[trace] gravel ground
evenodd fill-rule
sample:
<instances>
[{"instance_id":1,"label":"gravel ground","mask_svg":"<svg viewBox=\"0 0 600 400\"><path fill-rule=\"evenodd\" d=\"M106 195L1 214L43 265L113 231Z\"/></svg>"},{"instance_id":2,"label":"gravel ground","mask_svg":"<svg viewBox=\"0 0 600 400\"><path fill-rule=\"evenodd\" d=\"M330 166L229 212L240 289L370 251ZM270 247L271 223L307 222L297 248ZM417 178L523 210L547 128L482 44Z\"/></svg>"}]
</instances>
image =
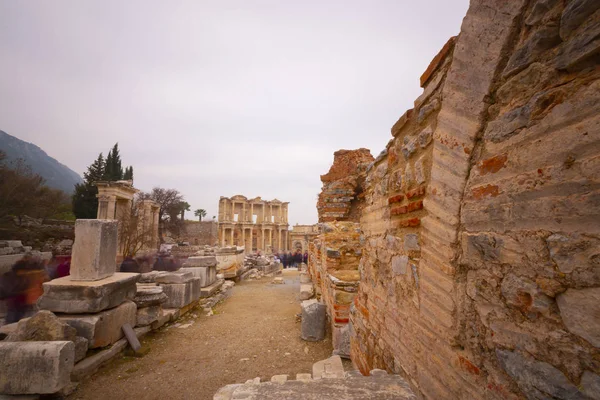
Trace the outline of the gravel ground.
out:
<instances>
[{"instance_id":1,"label":"gravel ground","mask_svg":"<svg viewBox=\"0 0 600 400\"><path fill-rule=\"evenodd\" d=\"M210 399L219 388L227 384L241 383L259 376L262 381L269 380L273 375L288 374L291 380L298 373L310 373L314 362L330 357L332 350L330 337L320 342L305 342L300 339L300 323L296 321L296 314L300 313L298 271L284 270L283 274L286 284L271 284L272 278L242 282L233 287L228 298L214 308L214 315L208 316L200 309L193 310L175 324L163 328L143 338L142 343L151 350L143 358L123 357L117 358L105 366L96 374L82 383L70 399Z\"/></svg>"}]
</instances>

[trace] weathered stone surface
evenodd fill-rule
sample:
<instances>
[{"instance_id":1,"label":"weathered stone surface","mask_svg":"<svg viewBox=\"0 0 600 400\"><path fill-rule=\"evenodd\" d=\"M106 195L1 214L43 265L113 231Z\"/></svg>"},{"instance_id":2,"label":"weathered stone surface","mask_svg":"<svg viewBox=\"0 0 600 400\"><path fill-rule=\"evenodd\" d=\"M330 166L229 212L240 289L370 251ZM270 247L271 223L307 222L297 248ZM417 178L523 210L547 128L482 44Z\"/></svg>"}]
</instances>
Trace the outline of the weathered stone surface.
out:
<instances>
[{"instance_id":1,"label":"weathered stone surface","mask_svg":"<svg viewBox=\"0 0 600 400\"><path fill-rule=\"evenodd\" d=\"M141 308L137 310L136 321L135 327L141 326L145 326L150 325L158 321L162 316L162 306L158 305L152 305L152 306Z\"/></svg>"},{"instance_id":2,"label":"weathered stone surface","mask_svg":"<svg viewBox=\"0 0 600 400\"><path fill-rule=\"evenodd\" d=\"M301 301L310 299L314 294L314 292L312 284L301 284L300 287L300 299Z\"/></svg>"},{"instance_id":3,"label":"weathered stone surface","mask_svg":"<svg viewBox=\"0 0 600 400\"><path fill-rule=\"evenodd\" d=\"M224 286L224 281L222 280L217 280L210 285L205 287L200 288L200 297L203 298L209 297L213 295L220 289Z\"/></svg>"},{"instance_id":4,"label":"weathered stone surface","mask_svg":"<svg viewBox=\"0 0 600 400\"><path fill-rule=\"evenodd\" d=\"M216 280L216 266L202 266L200 267L190 267L182 268L181 271L191 272L193 276L200 279L200 283L201 287L211 286Z\"/></svg>"},{"instance_id":5,"label":"weathered stone surface","mask_svg":"<svg viewBox=\"0 0 600 400\"><path fill-rule=\"evenodd\" d=\"M74 354L75 346L73 342L69 341L14 342L8 342L2 341L0 345L0 364L2 368L0 375L0 394L50 394L55 393L70 383L70 376L74 363Z\"/></svg>"},{"instance_id":6,"label":"weathered stone surface","mask_svg":"<svg viewBox=\"0 0 600 400\"><path fill-rule=\"evenodd\" d=\"M438 99L434 99L428 103L420 108L417 118L417 122L420 124L421 123L431 114L435 111L437 111L440 107L440 103Z\"/></svg>"},{"instance_id":7,"label":"weathered stone surface","mask_svg":"<svg viewBox=\"0 0 600 400\"><path fill-rule=\"evenodd\" d=\"M310 284L311 282L311 280L309 274L306 272L301 272L299 275L299 279L301 284Z\"/></svg>"},{"instance_id":8,"label":"weathered stone surface","mask_svg":"<svg viewBox=\"0 0 600 400\"><path fill-rule=\"evenodd\" d=\"M560 26L560 35L563 40L565 40L581 25L585 22L585 20L595 12L600 9L600 3L596 0L572 0L566 6L561 17Z\"/></svg>"},{"instance_id":9,"label":"weathered stone surface","mask_svg":"<svg viewBox=\"0 0 600 400\"><path fill-rule=\"evenodd\" d=\"M116 265L118 225L118 221L114 220L78 219L75 224L75 240L73 248L70 272L70 279L80 281L96 281L113 275L116 271Z\"/></svg>"},{"instance_id":10,"label":"weathered stone surface","mask_svg":"<svg viewBox=\"0 0 600 400\"><path fill-rule=\"evenodd\" d=\"M506 304L516 307L524 313L531 317L536 313L547 315L553 302L553 300L542 292L535 282L523 277L518 277L513 274L508 274L503 280L501 286L502 295L506 298Z\"/></svg>"},{"instance_id":11,"label":"weathered stone surface","mask_svg":"<svg viewBox=\"0 0 600 400\"><path fill-rule=\"evenodd\" d=\"M337 355L344 358L350 359L350 324L344 324L340 326L334 326L332 333L332 340L334 349L333 351L333 355Z\"/></svg>"},{"instance_id":12,"label":"weathered stone surface","mask_svg":"<svg viewBox=\"0 0 600 400\"><path fill-rule=\"evenodd\" d=\"M30 318L23 319L18 322L16 330L5 339L7 341L74 341L77 335L76 330L62 321L50 311L42 310L37 313Z\"/></svg>"},{"instance_id":13,"label":"weathered stone surface","mask_svg":"<svg viewBox=\"0 0 600 400\"><path fill-rule=\"evenodd\" d=\"M585 400L585 396L581 393L575 385L568 380L562 372L551 365L531 358L527 358L518 353L505 350L496 349L496 354L499 362L502 367L515 381L519 387L528 398L535 399L555 398L560 399L578 399Z\"/></svg>"},{"instance_id":14,"label":"weathered stone surface","mask_svg":"<svg viewBox=\"0 0 600 400\"><path fill-rule=\"evenodd\" d=\"M340 356L335 355L327 359L317 362L313 364L312 373L314 380L325 379L341 379L345 377L345 374L341 358Z\"/></svg>"},{"instance_id":15,"label":"weathered stone surface","mask_svg":"<svg viewBox=\"0 0 600 400\"><path fill-rule=\"evenodd\" d=\"M537 0L534 5L530 13L525 21L525 24L530 26L538 24L551 9L556 6L560 0Z\"/></svg>"},{"instance_id":16,"label":"weathered stone surface","mask_svg":"<svg viewBox=\"0 0 600 400\"><path fill-rule=\"evenodd\" d=\"M193 272L181 269L180 270L172 273L167 273L155 276L155 282L159 284L179 284L188 282L195 278Z\"/></svg>"},{"instance_id":17,"label":"weathered stone surface","mask_svg":"<svg viewBox=\"0 0 600 400\"><path fill-rule=\"evenodd\" d=\"M203 267L217 267L217 260L215 256L192 256L194 257L189 257L183 265L184 268Z\"/></svg>"},{"instance_id":18,"label":"weathered stone surface","mask_svg":"<svg viewBox=\"0 0 600 400\"><path fill-rule=\"evenodd\" d=\"M78 314L79 313L94 313L118 306L126 300L134 298L137 292L136 283L140 274L132 273L115 273L114 275L99 281L88 282L82 281L72 281L68 277L59 278L43 284L44 293L38 301L39 308L54 312Z\"/></svg>"},{"instance_id":19,"label":"weathered stone surface","mask_svg":"<svg viewBox=\"0 0 600 400\"><path fill-rule=\"evenodd\" d=\"M423 148L427 147L431 142L432 140L433 130L431 126L429 125L419 133L418 138L418 142L420 147Z\"/></svg>"},{"instance_id":20,"label":"weathered stone surface","mask_svg":"<svg viewBox=\"0 0 600 400\"><path fill-rule=\"evenodd\" d=\"M200 286L200 278L193 278L186 283L172 284L161 284L162 289L168 297L167 301L163 304L163 308L181 308L199 299L201 287Z\"/></svg>"},{"instance_id":21,"label":"weathered stone surface","mask_svg":"<svg viewBox=\"0 0 600 400\"><path fill-rule=\"evenodd\" d=\"M600 286L595 288L577 289L569 289L565 292L557 296L556 300L560 310L561 317L565 325L570 332L583 338L596 347L600 347Z\"/></svg>"},{"instance_id":22,"label":"weathered stone surface","mask_svg":"<svg viewBox=\"0 0 600 400\"><path fill-rule=\"evenodd\" d=\"M303 301L301 305L302 309L301 338L306 341L316 341L323 340L325 336L326 318L326 306L314 299Z\"/></svg>"},{"instance_id":23,"label":"weathered stone surface","mask_svg":"<svg viewBox=\"0 0 600 400\"><path fill-rule=\"evenodd\" d=\"M416 251L420 250L420 247L418 241L418 235L416 234L406 234L404 238L404 249L408 251Z\"/></svg>"},{"instance_id":24,"label":"weathered stone surface","mask_svg":"<svg viewBox=\"0 0 600 400\"><path fill-rule=\"evenodd\" d=\"M89 340L81 336L76 336L74 342L75 345L74 350L74 362L76 363L80 361L85 358L89 347Z\"/></svg>"},{"instance_id":25,"label":"weathered stone surface","mask_svg":"<svg viewBox=\"0 0 600 400\"><path fill-rule=\"evenodd\" d=\"M145 286L137 285L137 291L135 296L133 300L138 308L138 309L151 306L159 305L165 302L169 298L164 292L162 286Z\"/></svg>"},{"instance_id":26,"label":"weathered stone surface","mask_svg":"<svg viewBox=\"0 0 600 400\"><path fill-rule=\"evenodd\" d=\"M538 57L545 51L559 44L561 40L559 34L559 30L557 26L546 26L534 31L529 37L512 55L503 73L504 78L519 72L527 67L533 62L538 61Z\"/></svg>"},{"instance_id":27,"label":"weathered stone surface","mask_svg":"<svg viewBox=\"0 0 600 400\"><path fill-rule=\"evenodd\" d=\"M402 255L398 255L400 256L394 256L392 259L392 271L393 271L395 275L405 275L407 270L408 260L408 256Z\"/></svg>"},{"instance_id":28,"label":"weathered stone surface","mask_svg":"<svg viewBox=\"0 0 600 400\"><path fill-rule=\"evenodd\" d=\"M596 400L600 400L600 376L589 371L584 371L581 380L580 386L584 394L588 396L591 399Z\"/></svg>"},{"instance_id":29,"label":"weathered stone surface","mask_svg":"<svg viewBox=\"0 0 600 400\"><path fill-rule=\"evenodd\" d=\"M310 400L333 399L356 400L414 400L418 399L407 384L399 375L385 375L377 376L353 376L343 379L304 379L288 380L284 383L269 382L261 383L250 382L239 385L228 385L220 389L214 396L213 400L229 400L233 399L256 400Z\"/></svg>"},{"instance_id":30,"label":"weathered stone surface","mask_svg":"<svg viewBox=\"0 0 600 400\"><path fill-rule=\"evenodd\" d=\"M582 65L587 66L588 64L592 66L597 64L597 58L600 51L600 18L597 18L594 22L589 24L582 31L575 35L567 42L562 45L556 58L555 68L562 70L567 69L574 69Z\"/></svg>"},{"instance_id":31,"label":"weathered stone surface","mask_svg":"<svg viewBox=\"0 0 600 400\"><path fill-rule=\"evenodd\" d=\"M68 315L59 315L59 318L77 330L77 335L88 339L88 345L90 349L94 348L105 347L114 343L123 337L121 326L129 322L133 327L136 323L136 315L137 309L136 304L130 301L126 301L119 306L96 314Z\"/></svg>"}]
</instances>

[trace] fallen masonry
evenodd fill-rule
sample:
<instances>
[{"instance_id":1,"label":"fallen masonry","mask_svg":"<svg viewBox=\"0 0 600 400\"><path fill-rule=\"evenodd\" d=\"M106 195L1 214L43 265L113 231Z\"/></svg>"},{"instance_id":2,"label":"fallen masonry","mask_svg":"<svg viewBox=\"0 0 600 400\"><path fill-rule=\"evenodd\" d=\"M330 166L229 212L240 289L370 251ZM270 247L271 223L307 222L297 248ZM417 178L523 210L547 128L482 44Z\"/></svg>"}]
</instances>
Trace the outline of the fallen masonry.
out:
<instances>
[{"instance_id":1,"label":"fallen masonry","mask_svg":"<svg viewBox=\"0 0 600 400\"><path fill-rule=\"evenodd\" d=\"M365 399L384 400L388 399L403 400L413 400L417 399L407 383L398 375L389 375L385 370L370 370L370 376L363 376L357 371L344 372L340 356L334 356L329 359L314 363L312 375L308 373L298 374L295 380L289 380L287 375L281 375L273 376L269 382L260 382L260 377L248 381L244 384L234 384L223 387L214 395L213 400L229 400L233 399L254 400L284 399L295 400L317 400L335 398L351 400Z\"/></svg>"}]
</instances>

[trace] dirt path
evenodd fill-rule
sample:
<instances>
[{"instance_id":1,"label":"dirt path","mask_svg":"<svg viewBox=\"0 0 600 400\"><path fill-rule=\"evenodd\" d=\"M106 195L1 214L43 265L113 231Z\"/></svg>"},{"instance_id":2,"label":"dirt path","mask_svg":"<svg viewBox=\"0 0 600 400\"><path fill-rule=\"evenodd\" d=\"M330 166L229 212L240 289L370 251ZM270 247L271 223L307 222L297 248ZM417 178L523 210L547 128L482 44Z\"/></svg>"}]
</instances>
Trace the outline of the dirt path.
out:
<instances>
[{"instance_id":1,"label":"dirt path","mask_svg":"<svg viewBox=\"0 0 600 400\"><path fill-rule=\"evenodd\" d=\"M176 324L145 336L142 343L150 347L150 352L142 358L122 357L111 362L92 377L83 382L70 399L211 399L218 388L230 383L242 383L249 379L260 377L262 381L270 379L272 375L287 374L294 380L297 373L310 373L314 362L327 358L331 355L332 349L330 338L318 343L303 342L299 337L300 325L295 316L300 310L298 298L299 290L298 271L284 270L285 285L271 284L271 278L254 281L241 282L232 289L230 297L214 308L215 315L210 316L198 309L192 311Z\"/></svg>"}]
</instances>

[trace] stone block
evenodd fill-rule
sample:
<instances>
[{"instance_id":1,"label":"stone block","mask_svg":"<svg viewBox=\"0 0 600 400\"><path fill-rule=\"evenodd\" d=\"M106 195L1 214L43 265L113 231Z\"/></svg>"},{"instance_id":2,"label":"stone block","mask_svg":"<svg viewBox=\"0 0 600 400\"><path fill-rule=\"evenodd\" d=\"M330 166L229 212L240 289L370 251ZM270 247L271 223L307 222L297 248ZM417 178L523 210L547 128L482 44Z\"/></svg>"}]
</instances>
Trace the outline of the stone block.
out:
<instances>
[{"instance_id":1,"label":"stone block","mask_svg":"<svg viewBox=\"0 0 600 400\"><path fill-rule=\"evenodd\" d=\"M307 300L311 298L314 294L314 292L312 284L304 284L300 285L300 300Z\"/></svg>"},{"instance_id":2,"label":"stone block","mask_svg":"<svg viewBox=\"0 0 600 400\"><path fill-rule=\"evenodd\" d=\"M118 306L126 300L134 298L137 292L136 283L140 275L136 273L115 273L114 275L99 281L87 282L70 280L68 276L43 283L44 293L38 301L38 308L56 312L73 314L84 313L94 313Z\"/></svg>"},{"instance_id":3,"label":"stone block","mask_svg":"<svg viewBox=\"0 0 600 400\"><path fill-rule=\"evenodd\" d=\"M165 302L168 298L164 292L162 286L142 286L138 284L136 294L133 300L137 304L138 309L151 306L157 306Z\"/></svg>"},{"instance_id":4,"label":"stone block","mask_svg":"<svg viewBox=\"0 0 600 400\"><path fill-rule=\"evenodd\" d=\"M30 318L26 318L21 320L17 323L17 327L14 332L9 335L5 340L8 341L74 341L77 335L76 330L59 319L56 315L51 312L46 310L41 310Z\"/></svg>"},{"instance_id":5,"label":"stone block","mask_svg":"<svg viewBox=\"0 0 600 400\"><path fill-rule=\"evenodd\" d=\"M90 349L108 346L116 342L123 337L122 327L126 322L133 326L136 324L137 308L134 302L127 301L119 306L96 314L68 315L59 315L59 318L77 330L77 335L88 339Z\"/></svg>"},{"instance_id":6,"label":"stone block","mask_svg":"<svg viewBox=\"0 0 600 400\"><path fill-rule=\"evenodd\" d=\"M570 332L583 338L596 347L600 347L600 286L595 288L575 289L569 289L565 292L557 296L556 300L559 308L561 317L566 327Z\"/></svg>"},{"instance_id":7,"label":"stone block","mask_svg":"<svg viewBox=\"0 0 600 400\"><path fill-rule=\"evenodd\" d=\"M200 288L200 297L203 298L209 297L215 294L223 285L223 280L220 280L216 281L212 284L208 286Z\"/></svg>"},{"instance_id":8,"label":"stone block","mask_svg":"<svg viewBox=\"0 0 600 400\"><path fill-rule=\"evenodd\" d=\"M201 287L206 287L212 285L216 280L216 265L212 266L188 267L180 269L183 271L190 272L195 278L199 278Z\"/></svg>"},{"instance_id":9,"label":"stone block","mask_svg":"<svg viewBox=\"0 0 600 400\"><path fill-rule=\"evenodd\" d=\"M161 305L152 305L147 307L137 309L136 322L136 327L143 326L147 326L159 321L163 314Z\"/></svg>"},{"instance_id":10,"label":"stone block","mask_svg":"<svg viewBox=\"0 0 600 400\"><path fill-rule=\"evenodd\" d=\"M582 376L580 385L583 391L590 399L595 400L600 400L600 376L589 371L584 371Z\"/></svg>"},{"instance_id":11,"label":"stone block","mask_svg":"<svg viewBox=\"0 0 600 400\"><path fill-rule=\"evenodd\" d=\"M183 267L187 268L200 267L217 267L217 260L215 256L192 256L194 257L189 257L183 265Z\"/></svg>"},{"instance_id":12,"label":"stone block","mask_svg":"<svg viewBox=\"0 0 600 400\"><path fill-rule=\"evenodd\" d=\"M345 374L341 358L340 356L335 355L327 359L320 361L314 364L313 365L313 380L324 379L343 379L345 376Z\"/></svg>"},{"instance_id":13,"label":"stone block","mask_svg":"<svg viewBox=\"0 0 600 400\"><path fill-rule=\"evenodd\" d=\"M199 299L201 287L200 286L200 278L193 278L185 283L169 284L160 284L168 298L167 300L163 305L164 308L181 308Z\"/></svg>"},{"instance_id":14,"label":"stone block","mask_svg":"<svg viewBox=\"0 0 600 400\"><path fill-rule=\"evenodd\" d=\"M301 338L306 341L319 341L325 339L326 319L326 308L325 304L319 303L316 299L303 301L301 304L302 311L301 334Z\"/></svg>"},{"instance_id":15,"label":"stone block","mask_svg":"<svg viewBox=\"0 0 600 400\"><path fill-rule=\"evenodd\" d=\"M70 376L73 369L75 345L70 341L42 341L40 342L0 342L0 364L2 368L0 375L0 394L51 394L57 392L70 383Z\"/></svg>"},{"instance_id":16,"label":"stone block","mask_svg":"<svg viewBox=\"0 0 600 400\"><path fill-rule=\"evenodd\" d=\"M573 399L585 399L585 397L571 381L559 370L547 363L536 360L530 357L526 357L518 353L505 350L496 349L496 354L501 367L514 379L527 398L534 399L550 398Z\"/></svg>"},{"instance_id":17,"label":"stone block","mask_svg":"<svg viewBox=\"0 0 600 400\"><path fill-rule=\"evenodd\" d=\"M179 271L157 275L154 281L159 284L179 284L188 282L195 278L192 272L188 271L179 270Z\"/></svg>"},{"instance_id":18,"label":"stone block","mask_svg":"<svg viewBox=\"0 0 600 400\"><path fill-rule=\"evenodd\" d=\"M95 281L112 276L116 271L116 260L118 241L118 221L114 220L80 219L75 222L75 241L73 247L70 274L70 279L77 281Z\"/></svg>"},{"instance_id":19,"label":"stone block","mask_svg":"<svg viewBox=\"0 0 600 400\"><path fill-rule=\"evenodd\" d=\"M395 275L405 275L406 273L408 262L408 256L402 255L398 256L394 256L392 259L392 270Z\"/></svg>"},{"instance_id":20,"label":"stone block","mask_svg":"<svg viewBox=\"0 0 600 400\"><path fill-rule=\"evenodd\" d=\"M80 361L86 357L89 346L89 341L85 338L81 336L76 336L74 341L73 341L75 345L74 350L74 362L76 363Z\"/></svg>"},{"instance_id":21,"label":"stone block","mask_svg":"<svg viewBox=\"0 0 600 400\"><path fill-rule=\"evenodd\" d=\"M311 282L311 280L309 274L306 272L300 272L299 277L301 285L302 284L310 284Z\"/></svg>"},{"instance_id":22,"label":"stone block","mask_svg":"<svg viewBox=\"0 0 600 400\"><path fill-rule=\"evenodd\" d=\"M333 351L333 355L337 355L346 359L350 359L350 324L345 324L341 326L334 326L332 332Z\"/></svg>"}]
</instances>

